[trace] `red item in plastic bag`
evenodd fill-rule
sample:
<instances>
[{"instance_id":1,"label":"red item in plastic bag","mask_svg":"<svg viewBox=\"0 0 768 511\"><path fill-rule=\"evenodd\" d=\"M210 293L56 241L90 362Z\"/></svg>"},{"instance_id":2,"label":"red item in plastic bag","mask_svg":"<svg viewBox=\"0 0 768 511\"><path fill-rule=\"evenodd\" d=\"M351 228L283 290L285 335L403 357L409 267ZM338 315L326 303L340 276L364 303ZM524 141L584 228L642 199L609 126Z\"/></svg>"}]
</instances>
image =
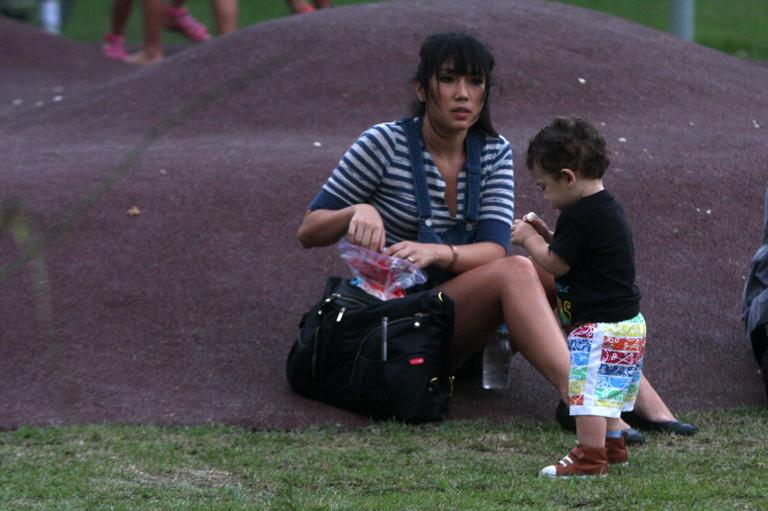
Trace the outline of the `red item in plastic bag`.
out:
<instances>
[{"instance_id":1,"label":"red item in plastic bag","mask_svg":"<svg viewBox=\"0 0 768 511\"><path fill-rule=\"evenodd\" d=\"M353 282L370 294L384 300L405 296L405 289L427 281L426 274L415 265L407 260L384 255L343 241L338 244L342 258L346 261L356 278Z\"/></svg>"}]
</instances>

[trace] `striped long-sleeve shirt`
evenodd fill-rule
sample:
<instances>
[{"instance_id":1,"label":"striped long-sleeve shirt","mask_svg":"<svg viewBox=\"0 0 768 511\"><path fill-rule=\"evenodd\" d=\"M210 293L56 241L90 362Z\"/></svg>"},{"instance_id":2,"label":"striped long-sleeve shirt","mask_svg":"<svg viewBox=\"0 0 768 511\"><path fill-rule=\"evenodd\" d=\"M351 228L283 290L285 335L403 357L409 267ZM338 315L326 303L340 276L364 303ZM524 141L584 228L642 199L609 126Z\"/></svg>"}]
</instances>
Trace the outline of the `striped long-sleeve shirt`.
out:
<instances>
[{"instance_id":1,"label":"striped long-sleeve shirt","mask_svg":"<svg viewBox=\"0 0 768 511\"><path fill-rule=\"evenodd\" d=\"M407 141L404 128L395 121L376 125L365 131L344 155L321 190L309 205L310 210L325 209L336 210L356 204L365 203L373 205L382 216L388 245L404 240L416 240L418 236L418 214ZM480 203L476 242L489 241L497 243L505 248L509 246L514 204L514 178L511 148L509 142L501 136L485 138L481 153L481 180ZM432 228L438 233L448 229L465 216L465 196L468 174L466 166L459 173L457 185L457 216L452 218L445 200L445 182L429 153L422 145L422 153L432 209Z\"/></svg>"}]
</instances>

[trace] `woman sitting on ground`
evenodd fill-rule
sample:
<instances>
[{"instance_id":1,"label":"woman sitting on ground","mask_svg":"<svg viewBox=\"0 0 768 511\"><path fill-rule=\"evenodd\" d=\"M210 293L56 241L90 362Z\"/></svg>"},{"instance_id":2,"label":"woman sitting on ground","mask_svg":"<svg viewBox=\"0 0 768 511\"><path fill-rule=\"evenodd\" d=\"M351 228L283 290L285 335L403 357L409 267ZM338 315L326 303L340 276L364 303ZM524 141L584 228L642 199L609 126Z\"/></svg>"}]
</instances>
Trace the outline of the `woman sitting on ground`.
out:
<instances>
[{"instance_id":1,"label":"woman sitting on ground","mask_svg":"<svg viewBox=\"0 0 768 511\"><path fill-rule=\"evenodd\" d=\"M442 33L429 36L422 45L415 81L417 101L413 105L414 122L422 138L422 155L427 184L425 198L431 206L432 217L420 220L404 124L395 122L377 124L363 133L342 158L317 196L313 199L297 234L304 248L332 245L345 236L350 243L405 259L428 271L430 278L428 284L448 294L456 304L452 348L455 370L481 349L503 322L507 325L513 346L552 384L564 401L568 399L569 354L563 335L536 269L527 258L507 255L513 218L514 179L510 144L493 128L489 108L494 58L484 44L468 34ZM637 403L638 414L651 421L673 424L675 419L647 381L643 380ZM479 193L469 193L466 147L469 133L474 133L481 139L481 163ZM472 218L474 209L466 197L478 196L477 218Z\"/></svg>"}]
</instances>

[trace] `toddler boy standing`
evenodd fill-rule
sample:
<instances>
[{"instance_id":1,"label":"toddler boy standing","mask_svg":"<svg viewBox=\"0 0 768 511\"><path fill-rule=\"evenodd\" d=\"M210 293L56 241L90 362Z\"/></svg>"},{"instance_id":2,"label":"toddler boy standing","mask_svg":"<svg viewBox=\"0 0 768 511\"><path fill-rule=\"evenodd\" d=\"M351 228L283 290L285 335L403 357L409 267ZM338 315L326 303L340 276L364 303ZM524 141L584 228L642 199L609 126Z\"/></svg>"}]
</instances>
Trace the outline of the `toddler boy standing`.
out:
<instances>
[{"instance_id":1,"label":"toddler boy standing","mask_svg":"<svg viewBox=\"0 0 768 511\"><path fill-rule=\"evenodd\" d=\"M597 130L584 120L576 118L556 118L530 141L526 165L551 207L561 211L554 233L535 215L513 224L512 242L526 249L535 263L555 276L558 310L561 322L568 335L570 356L569 395L570 413L576 420L578 445L557 464L543 468L539 475L559 478L607 474L609 463L626 464L628 457L619 422L620 412L632 410L638 391L645 347L646 325L639 308L640 294L635 284L634 251L632 236L622 208L603 186L602 178L608 166L604 139Z\"/></svg>"}]
</instances>

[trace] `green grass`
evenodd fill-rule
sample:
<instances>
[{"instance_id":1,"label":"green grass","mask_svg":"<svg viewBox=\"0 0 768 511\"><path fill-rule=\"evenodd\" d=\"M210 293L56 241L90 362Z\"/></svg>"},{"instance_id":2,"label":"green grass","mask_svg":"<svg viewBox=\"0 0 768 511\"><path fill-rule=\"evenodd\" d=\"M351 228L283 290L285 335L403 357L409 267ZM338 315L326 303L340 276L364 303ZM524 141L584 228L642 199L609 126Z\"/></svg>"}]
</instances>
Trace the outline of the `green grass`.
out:
<instances>
[{"instance_id":1,"label":"green grass","mask_svg":"<svg viewBox=\"0 0 768 511\"><path fill-rule=\"evenodd\" d=\"M0 509L236 510L241 509L310 510L399 510L606 509L768 509L765 476L768 470L768 410L744 409L688 415L703 430L692 439L652 433L647 444L630 450L631 466L615 468L605 480L544 481L536 477L537 470L563 456L573 445L574 437L553 425L515 424L496 426L474 421L450 421L435 426L413 427L382 422L360 430L324 428L289 432L252 432L236 428L213 426L161 428L148 426L99 426L56 428L25 428L0 434Z\"/></svg>"},{"instance_id":2,"label":"green grass","mask_svg":"<svg viewBox=\"0 0 768 511\"><path fill-rule=\"evenodd\" d=\"M742 57L757 59L768 59L768 0L695 0L694 36L697 43ZM603 12L620 17L663 31L668 30L668 0L562 0L562 2Z\"/></svg>"},{"instance_id":3,"label":"green grass","mask_svg":"<svg viewBox=\"0 0 768 511\"><path fill-rule=\"evenodd\" d=\"M696 42L734 55L756 59L768 59L768 0L695 0L695 34ZM667 1L657 0L561 0L562 2L609 13L663 31L668 29ZM102 35L109 30L110 2L106 0L96 1L79 1L74 3L70 19L65 29L65 35L79 41L88 42L100 41ZM240 1L240 27L288 15L289 11L284 1L280 0L265 1ZM191 11L213 31L213 21L208 0L189 0L188 5ZM136 0L135 10L127 31L128 40L134 43L141 42L140 2ZM333 5L338 6L367 2L371 0L335 0ZM173 45L184 41L180 36L168 33L165 40Z\"/></svg>"}]
</instances>

